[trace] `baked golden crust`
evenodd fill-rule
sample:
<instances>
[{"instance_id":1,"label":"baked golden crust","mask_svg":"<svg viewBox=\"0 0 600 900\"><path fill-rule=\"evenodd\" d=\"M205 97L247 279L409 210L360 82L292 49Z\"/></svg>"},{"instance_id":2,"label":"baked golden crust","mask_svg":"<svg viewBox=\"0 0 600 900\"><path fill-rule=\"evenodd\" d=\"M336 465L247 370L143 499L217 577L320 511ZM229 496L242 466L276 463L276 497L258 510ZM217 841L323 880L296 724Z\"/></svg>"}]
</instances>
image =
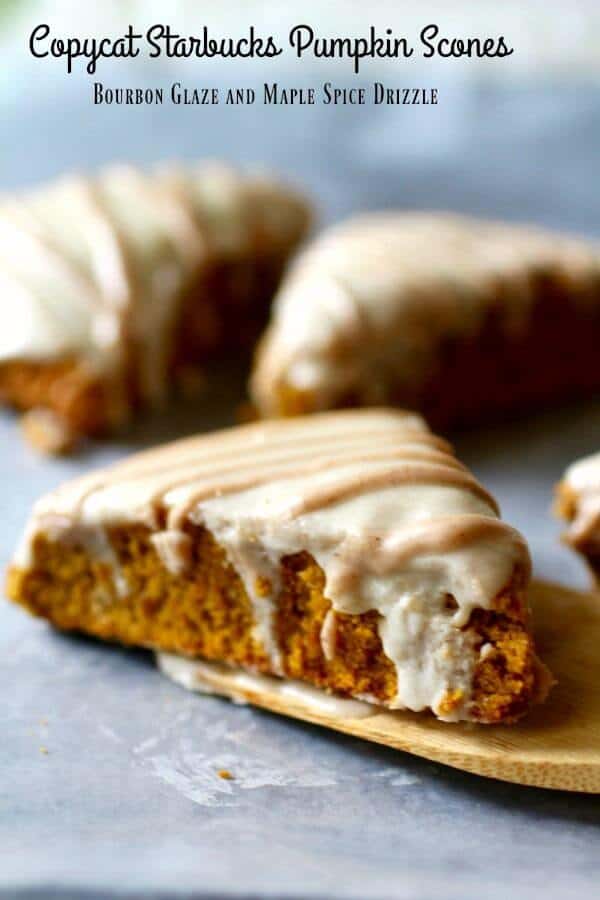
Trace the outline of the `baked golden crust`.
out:
<instances>
[{"instance_id":1,"label":"baked golden crust","mask_svg":"<svg viewBox=\"0 0 600 900\"><path fill-rule=\"evenodd\" d=\"M574 520L577 510L577 493L564 481L556 485L554 509L555 513L562 518L570 522Z\"/></svg>"}]
</instances>

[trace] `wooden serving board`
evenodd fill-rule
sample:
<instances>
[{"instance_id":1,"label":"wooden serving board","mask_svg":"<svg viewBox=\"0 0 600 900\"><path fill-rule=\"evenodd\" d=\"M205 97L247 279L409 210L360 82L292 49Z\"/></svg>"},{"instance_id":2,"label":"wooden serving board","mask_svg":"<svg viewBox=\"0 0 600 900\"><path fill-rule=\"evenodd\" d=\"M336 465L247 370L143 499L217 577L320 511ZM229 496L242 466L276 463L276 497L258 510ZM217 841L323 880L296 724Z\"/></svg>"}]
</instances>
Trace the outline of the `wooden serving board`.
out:
<instances>
[{"instance_id":1,"label":"wooden serving board","mask_svg":"<svg viewBox=\"0 0 600 900\"><path fill-rule=\"evenodd\" d=\"M476 774L519 784L590 793L600 793L600 594L575 592L556 585L538 582L533 584L531 597L539 652L558 680L545 704L536 708L520 723L510 726L479 726L466 723L450 724L439 722L430 715L384 711L362 718L339 717L269 688L269 679L255 686L241 686L234 675L205 680L215 691L235 698L241 697L256 706L378 743Z\"/></svg>"}]
</instances>

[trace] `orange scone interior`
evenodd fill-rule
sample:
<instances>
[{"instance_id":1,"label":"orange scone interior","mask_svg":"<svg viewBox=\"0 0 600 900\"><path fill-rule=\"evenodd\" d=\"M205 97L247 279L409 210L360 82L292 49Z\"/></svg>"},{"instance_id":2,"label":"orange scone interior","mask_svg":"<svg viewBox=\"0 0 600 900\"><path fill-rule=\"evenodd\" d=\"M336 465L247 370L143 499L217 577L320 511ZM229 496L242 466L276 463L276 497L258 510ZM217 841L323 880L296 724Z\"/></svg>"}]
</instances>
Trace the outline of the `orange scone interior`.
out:
<instances>
[{"instance_id":1,"label":"orange scone interior","mask_svg":"<svg viewBox=\"0 0 600 900\"><path fill-rule=\"evenodd\" d=\"M21 411L45 409L74 434L97 434L114 429L142 406L161 404L170 388L217 357L231 358L249 352L266 319L270 301L289 256L304 235L309 217L307 204L282 183L260 176L248 175L220 165L208 164L159 167L147 174L130 166L112 166L91 177L74 176L0 203L0 276L7 315L0 344L0 401Z\"/></svg>"},{"instance_id":2,"label":"orange scone interior","mask_svg":"<svg viewBox=\"0 0 600 900\"><path fill-rule=\"evenodd\" d=\"M63 630L83 631L99 638L243 666L266 673L274 673L267 655L253 636L253 608L242 581L208 531L197 527L191 529L191 563L188 575L175 575L166 569L151 542L147 528L115 529L110 538L128 591L122 597L116 592L109 566L92 558L82 547L64 545L41 538L35 543L35 567L30 573L14 568L9 576L9 595L36 615L44 617ZM378 616L374 611L356 615L332 612L329 630L333 634L326 657L322 637L324 623L332 607L324 592L324 573L307 553L283 558L280 573L284 587L277 600L275 629L282 662L280 673L347 696L365 696L386 703L396 695L396 674L392 662L384 654L377 628ZM497 612L474 614L465 629L473 635L474 646L489 648L476 665L470 707L474 719L487 722L512 721L525 711L537 693L540 672L531 635L527 632L524 606L512 594L497 599ZM450 714L462 697L449 691L440 708Z\"/></svg>"},{"instance_id":3,"label":"orange scone interior","mask_svg":"<svg viewBox=\"0 0 600 900\"><path fill-rule=\"evenodd\" d=\"M118 409L111 416L109 391L101 378L83 363L72 358L55 361L35 362L22 360L0 363L0 402L19 411L44 409L51 411L74 432L89 435L101 434L118 416Z\"/></svg>"},{"instance_id":4,"label":"orange scone interior","mask_svg":"<svg viewBox=\"0 0 600 900\"><path fill-rule=\"evenodd\" d=\"M434 427L447 428L500 419L517 413L588 395L600 389L600 373L595 350L600 339L600 251L595 244L539 229L441 214L407 212L370 214L352 219L323 233L302 253L283 282L274 301L271 322L259 346L251 383L252 398L262 416L290 416L322 410L386 403L419 410Z\"/></svg>"},{"instance_id":5,"label":"orange scone interior","mask_svg":"<svg viewBox=\"0 0 600 900\"><path fill-rule=\"evenodd\" d=\"M546 679L529 631L526 598L529 563L524 541L497 518L494 502L417 417L383 411L335 414L239 428L158 448L64 487L39 504L9 577L9 595L64 630L79 630L107 639L220 662L304 681L323 689L396 708L431 709L442 719L487 722L513 722L542 696Z\"/></svg>"}]
</instances>

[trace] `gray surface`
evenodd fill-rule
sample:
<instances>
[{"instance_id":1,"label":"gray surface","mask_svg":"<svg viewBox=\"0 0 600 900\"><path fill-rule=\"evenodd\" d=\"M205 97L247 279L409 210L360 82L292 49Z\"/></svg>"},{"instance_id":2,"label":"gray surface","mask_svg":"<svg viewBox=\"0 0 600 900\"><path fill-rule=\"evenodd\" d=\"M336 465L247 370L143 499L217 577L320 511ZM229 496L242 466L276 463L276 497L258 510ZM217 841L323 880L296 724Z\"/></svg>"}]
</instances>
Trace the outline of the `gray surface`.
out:
<instances>
[{"instance_id":1,"label":"gray surface","mask_svg":"<svg viewBox=\"0 0 600 900\"><path fill-rule=\"evenodd\" d=\"M0 610L0 678L4 693L0 756L0 896L165 895L369 898L590 897L598 895L600 799L517 788L468 776L403 755L217 700L189 695L160 677L148 656L60 636L5 604ZM0 93L0 176L4 186L23 184L77 163L88 165L117 156L143 159L210 153L267 161L311 185L328 219L358 207L397 204L451 207L539 221L600 233L597 154L600 131L600 99L594 91L547 87L468 91L447 84L444 105L439 110L377 111L268 110L232 111L92 111L71 83L59 101L30 99L31 117ZM600 410L597 406L534 418L516 426L464 435L456 442L464 458L499 497L506 517L528 535L538 575L581 586L586 582L581 564L557 543L558 527L549 514L552 487L568 460L600 444ZM161 419L141 424L127 440L67 462L43 462L23 447L8 415L0 419L0 563L6 563L34 498L66 477L138 446L226 419L237 389L217 379L206 412L178 410L170 424ZM214 773L221 767L233 770L235 782L220 781Z\"/></svg>"}]
</instances>

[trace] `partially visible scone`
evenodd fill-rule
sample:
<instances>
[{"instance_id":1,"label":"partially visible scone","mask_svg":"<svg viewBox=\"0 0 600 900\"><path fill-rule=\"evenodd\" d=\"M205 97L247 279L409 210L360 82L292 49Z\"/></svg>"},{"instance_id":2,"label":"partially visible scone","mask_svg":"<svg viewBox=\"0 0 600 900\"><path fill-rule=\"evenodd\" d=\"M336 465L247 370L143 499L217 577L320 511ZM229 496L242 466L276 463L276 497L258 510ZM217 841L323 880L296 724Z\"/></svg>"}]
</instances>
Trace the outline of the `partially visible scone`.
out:
<instances>
[{"instance_id":1,"label":"partially visible scone","mask_svg":"<svg viewBox=\"0 0 600 900\"><path fill-rule=\"evenodd\" d=\"M172 386L218 357L235 358L250 351L267 318L270 302L288 258L307 230L309 214L306 202L278 180L240 172L216 163L160 166L148 172L126 165L108 167L93 177L72 176L0 201L0 402L23 411L34 410L25 427L39 449L63 451L80 436L107 433L129 419L137 409L162 403Z\"/></svg>"},{"instance_id":2,"label":"partially visible scone","mask_svg":"<svg viewBox=\"0 0 600 900\"><path fill-rule=\"evenodd\" d=\"M587 394L600 389L600 365L596 354L600 341L600 249L592 243L535 228L484 221L450 214L399 212L365 214L325 231L303 252L284 280L274 303L271 323L259 347L251 383L252 399L263 417L270 417L384 403L419 410L434 427L447 428L493 420Z\"/></svg>"},{"instance_id":3,"label":"partially visible scone","mask_svg":"<svg viewBox=\"0 0 600 900\"><path fill-rule=\"evenodd\" d=\"M39 501L9 576L8 591L14 600L63 629L84 631L99 637L300 680L329 691L397 709L431 710L443 721L514 722L545 694L549 680L536 656L526 601L531 562L522 537L501 520L494 500L417 415L367 409L250 425L189 439L146 452L71 483Z\"/></svg>"},{"instance_id":4,"label":"partially visible scone","mask_svg":"<svg viewBox=\"0 0 600 900\"><path fill-rule=\"evenodd\" d=\"M558 514L569 523L563 537L565 541L584 557L596 582L600 584L600 452L578 461L569 467L557 487L555 508Z\"/></svg>"}]
</instances>

